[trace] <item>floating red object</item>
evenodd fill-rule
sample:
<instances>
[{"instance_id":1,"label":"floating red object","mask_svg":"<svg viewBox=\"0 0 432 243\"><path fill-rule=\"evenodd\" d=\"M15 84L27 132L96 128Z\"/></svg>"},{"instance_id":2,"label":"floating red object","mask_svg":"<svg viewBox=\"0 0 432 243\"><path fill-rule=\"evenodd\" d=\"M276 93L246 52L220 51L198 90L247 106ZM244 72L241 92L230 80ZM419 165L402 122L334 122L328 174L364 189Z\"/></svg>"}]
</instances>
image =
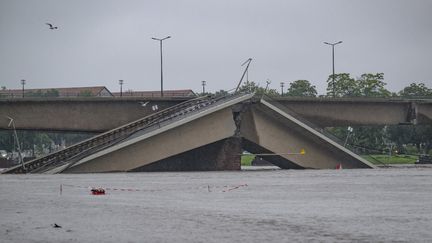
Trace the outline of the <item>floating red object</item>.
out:
<instances>
[{"instance_id":1,"label":"floating red object","mask_svg":"<svg viewBox=\"0 0 432 243\"><path fill-rule=\"evenodd\" d=\"M102 188L92 188L91 191L92 194L95 195L105 195L105 190Z\"/></svg>"}]
</instances>

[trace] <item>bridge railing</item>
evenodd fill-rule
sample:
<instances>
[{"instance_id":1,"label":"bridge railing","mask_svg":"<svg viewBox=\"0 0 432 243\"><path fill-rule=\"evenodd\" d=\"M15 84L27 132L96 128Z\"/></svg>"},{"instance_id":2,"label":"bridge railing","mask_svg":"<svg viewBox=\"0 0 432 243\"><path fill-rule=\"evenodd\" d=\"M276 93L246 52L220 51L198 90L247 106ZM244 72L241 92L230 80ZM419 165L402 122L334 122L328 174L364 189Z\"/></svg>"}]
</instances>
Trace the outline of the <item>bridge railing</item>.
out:
<instances>
[{"instance_id":1,"label":"bridge railing","mask_svg":"<svg viewBox=\"0 0 432 243\"><path fill-rule=\"evenodd\" d=\"M352 150L353 149L348 147L350 146L345 146L344 141L327 131L323 128L306 119L299 115L288 107L269 97L264 95L262 98L263 99L280 109L289 114L301 122L310 127L329 138L340 145Z\"/></svg>"},{"instance_id":2,"label":"bridge railing","mask_svg":"<svg viewBox=\"0 0 432 243\"><path fill-rule=\"evenodd\" d=\"M224 96L209 96L201 97L198 102L192 103L189 105L184 106L180 106L175 109L173 113L167 115L163 115L158 117L144 126L141 126L134 130L130 132L122 138L104 146L100 146L92 148L90 150L83 152L80 156L76 156L73 161L68 160L67 163L69 164L67 168L71 166L82 158L87 156L91 154L104 149L125 140L159 129L173 122L178 120L183 119L189 116L200 112L216 105L221 101L225 102L245 94L231 94Z\"/></svg>"},{"instance_id":3,"label":"bridge railing","mask_svg":"<svg viewBox=\"0 0 432 243\"><path fill-rule=\"evenodd\" d=\"M126 134L133 132L139 127L145 124L151 123L161 118L191 105L198 103L207 97L198 97L198 98L186 101L168 108L152 114L136 121L126 124L120 127L101 134L95 136L91 138L80 142L64 149L48 155L25 163L26 171L21 166L16 166L9 169L2 173L24 173L46 164L50 164L56 160L63 160L69 157L73 154L77 154L87 149L92 148L97 145L103 145L112 142L117 138L119 138Z\"/></svg>"},{"instance_id":4,"label":"bridge railing","mask_svg":"<svg viewBox=\"0 0 432 243\"><path fill-rule=\"evenodd\" d=\"M162 127L161 125L169 123L178 117L197 112L205 107L209 107L213 104L223 100L228 100L243 94L230 94L225 96L204 96L189 100L160 111L130 123L83 141L64 149L50 154L41 158L26 162L25 165L26 169L20 166L13 167L3 172L4 173L24 173L28 172L33 173L42 171L54 165L58 166L67 162L78 161L89 154L96 152L126 139L133 134L144 129L154 126Z\"/></svg>"},{"instance_id":5,"label":"bridge railing","mask_svg":"<svg viewBox=\"0 0 432 243\"><path fill-rule=\"evenodd\" d=\"M357 153L359 146L354 145L346 143L344 140L336 136L329 132L324 128L318 126L312 122L306 119L299 115L288 107L271 98L267 96L263 96L262 99L263 99L275 106L294 117L295 118L301 122L319 132L325 136L330 139L349 150L354 153ZM374 161L381 164L385 166L389 166L385 163L375 158L371 157Z\"/></svg>"}]
</instances>

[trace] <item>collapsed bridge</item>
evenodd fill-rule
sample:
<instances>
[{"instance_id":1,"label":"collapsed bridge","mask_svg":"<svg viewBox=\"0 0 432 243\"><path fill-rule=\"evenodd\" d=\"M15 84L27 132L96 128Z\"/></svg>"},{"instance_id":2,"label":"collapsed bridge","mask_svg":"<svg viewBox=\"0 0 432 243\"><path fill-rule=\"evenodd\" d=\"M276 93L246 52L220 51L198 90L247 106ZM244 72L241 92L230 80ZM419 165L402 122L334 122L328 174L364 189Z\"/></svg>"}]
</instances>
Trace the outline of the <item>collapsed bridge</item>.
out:
<instances>
[{"instance_id":1,"label":"collapsed bridge","mask_svg":"<svg viewBox=\"0 0 432 243\"><path fill-rule=\"evenodd\" d=\"M105 172L208 170L239 170L241 155L244 150L257 154L273 154L265 159L284 169L319 169L334 168L341 163L344 168L375 168L372 164L330 138L317 126L303 119L285 106L267 97L257 97L252 93L239 93L221 97L206 96L185 101L98 135L62 150L8 169L2 173L80 173ZM305 148L306 154L294 153Z\"/></svg>"}]
</instances>

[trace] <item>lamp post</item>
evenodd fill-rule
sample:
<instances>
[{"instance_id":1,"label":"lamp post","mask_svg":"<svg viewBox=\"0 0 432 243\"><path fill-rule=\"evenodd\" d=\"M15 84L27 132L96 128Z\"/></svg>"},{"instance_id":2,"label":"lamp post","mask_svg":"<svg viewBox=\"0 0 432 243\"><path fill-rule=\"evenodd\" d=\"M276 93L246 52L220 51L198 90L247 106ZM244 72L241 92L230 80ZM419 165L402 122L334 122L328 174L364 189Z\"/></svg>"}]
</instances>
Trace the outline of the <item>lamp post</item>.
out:
<instances>
[{"instance_id":1,"label":"lamp post","mask_svg":"<svg viewBox=\"0 0 432 243\"><path fill-rule=\"evenodd\" d=\"M24 87L26 83L26 80L22 79L21 81L22 89L22 98L24 98Z\"/></svg>"},{"instance_id":2,"label":"lamp post","mask_svg":"<svg viewBox=\"0 0 432 243\"><path fill-rule=\"evenodd\" d=\"M332 74L333 72L332 79L333 96L334 98L335 96L335 74L334 57L334 49L335 45L340 44L343 42L341 41L337 41L339 42L332 43L324 42L324 44L332 46Z\"/></svg>"},{"instance_id":3,"label":"lamp post","mask_svg":"<svg viewBox=\"0 0 432 243\"><path fill-rule=\"evenodd\" d=\"M284 82L282 82L280 83L281 89L281 96L283 96L283 94Z\"/></svg>"},{"instance_id":4,"label":"lamp post","mask_svg":"<svg viewBox=\"0 0 432 243\"><path fill-rule=\"evenodd\" d=\"M202 81L203 90L202 92L203 96L205 93L205 89L206 81Z\"/></svg>"},{"instance_id":5,"label":"lamp post","mask_svg":"<svg viewBox=\"0 0 432 243\"><path fill-rule=\"evenodd\" d=\"M163 63L162 46L162 41L167 39L171 38L171 36L167 36L167 37L161 39L152 37L153 40L159 41L160 45L160 56L161 58L160 57L161 63L161 97L163 97Z\"/></svg>"},{"instance_id":6,"label":"lamp post","mask_svg":"<svg viewBox=\"0 0 432 243\"><path fill-rule=\"evenodd\" d=\"M123 80L119 80L120 90L120 97L122 97L122 86L124 82Z\"/></svg>"}]
</instances>

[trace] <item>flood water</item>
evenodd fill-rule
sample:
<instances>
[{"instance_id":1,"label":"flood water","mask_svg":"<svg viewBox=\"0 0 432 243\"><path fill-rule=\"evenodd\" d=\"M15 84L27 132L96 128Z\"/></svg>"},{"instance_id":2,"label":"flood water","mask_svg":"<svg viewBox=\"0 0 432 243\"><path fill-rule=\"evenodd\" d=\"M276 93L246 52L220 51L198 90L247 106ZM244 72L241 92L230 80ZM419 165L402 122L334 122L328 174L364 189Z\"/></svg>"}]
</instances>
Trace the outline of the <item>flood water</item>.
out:
<instances>
[{"instance_id":1,"label":"flood water","mask_svg":"<svg viewBox=\"0 0 432 243\"><path fill-rule=\"evenodd\" d=\"M315 170L272 170L264 171L132 173L47 175L0 175L0 242L241 242L291 242L295 241L338 242L432 242L432 168L406 168L400 169ZM99 186L106 189L106 195L90 195L91 186ZM62 228L53 228L54 223ZM60 196L60 184L63 190Z\"/></svg>"}]
</instances>

